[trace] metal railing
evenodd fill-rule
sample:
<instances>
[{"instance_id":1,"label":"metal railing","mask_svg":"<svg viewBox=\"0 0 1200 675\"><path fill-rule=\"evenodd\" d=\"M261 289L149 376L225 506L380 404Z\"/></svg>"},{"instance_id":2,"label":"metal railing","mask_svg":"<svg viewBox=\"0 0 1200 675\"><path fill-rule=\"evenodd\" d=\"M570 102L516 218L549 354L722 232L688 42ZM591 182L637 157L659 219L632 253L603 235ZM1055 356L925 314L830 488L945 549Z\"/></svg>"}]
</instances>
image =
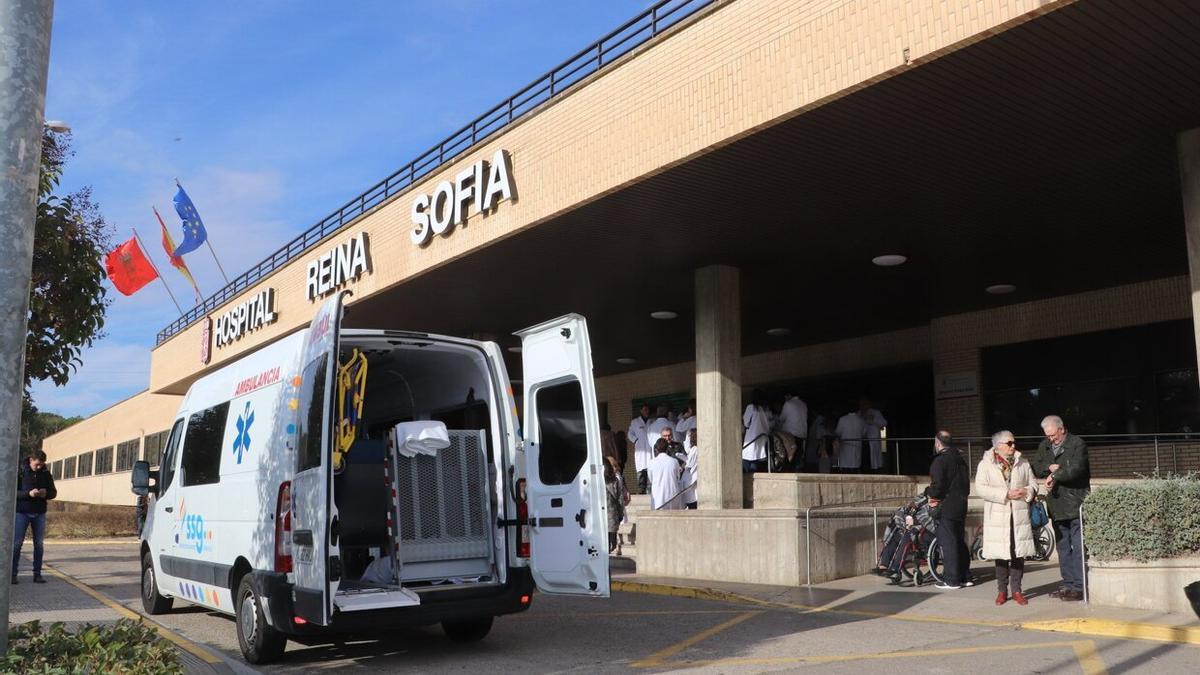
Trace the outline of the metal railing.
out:
<instances>
[{"instance_id":1,"label":"metal railing","mask_svg":"<svg viewBox=\"0 0 1200 675\"><path fill-rule=\"evenodd\" d=\"M1169 471L1179 471L1178 445L1200 445L1200 433L1145 433L1141 434L1079 434L1091 449L1102 449L1106 447L1138 448L1153 449L1154 457L1154 474L1164 470L1164 453L1169 453L1170 461ZM883 440L885 449L890 453L895 452L895 475L901 475L902 451L905 446L922 448L923 454L932 455L933 437L890 437ZM976 436L972 437L956 437L955 442L966 455L969 467L991 447L991 437ZM1015 436L1018 443L1027 446L1023 452L1028 455L1035 446L1043 440L1045 436Z\"/></svg>"},{"instance_id":2,"label":"metal railing","mask_svg":"<svg viewBox=\"0 0 1200 675\"><path fill-rule=\"evenodd\" d=\"M897 507L902 506L915 498L915 494L907 496L900 496L882 497L852 502L825 504L807 507L805 511L805 526L806 586L812 586L812 561L811 514L815 511L829 511L839 509L860 509L865 510L869 507L872 512L871 518L872 538L873 545L872 550L874 555L878 556L879 552L878 531L878 509L880 504L889 503L898 503Z\"/></svg>"},{"instance_id":3,"label":"metal railing","mask_svg":"<svg viewBox=\"0 0 1200 675\"><path fill-rule=\"evenodd\" d=\"M704 8L721 0L661 0L569 58L450 135L389 176L347 202L157 333L156 346L160 345L284 265L306 252L328 236L342 229L446 164L455 160L585 79Z\"/></svg>"}]
</instances>

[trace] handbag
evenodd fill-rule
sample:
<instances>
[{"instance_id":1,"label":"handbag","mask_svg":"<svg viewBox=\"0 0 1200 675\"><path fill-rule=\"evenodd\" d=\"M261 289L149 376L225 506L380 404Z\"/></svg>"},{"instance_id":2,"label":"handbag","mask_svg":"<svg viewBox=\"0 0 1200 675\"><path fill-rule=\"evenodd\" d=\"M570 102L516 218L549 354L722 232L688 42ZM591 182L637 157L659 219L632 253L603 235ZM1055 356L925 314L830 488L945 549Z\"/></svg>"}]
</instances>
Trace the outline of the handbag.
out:
<instances>
[{"instance_id":1,"label":"handbag","mask_svg":"<svg viewBox=\"0 0 1200 675\"><path fill-rule=\"evenodd\" d=\"M1039 501L1035 501L1031 504L1030 513L1030 519L1032 528L1036 530L1041 528L1048 524L1049 518L1043 503Z\"/></svg>"}]
</instances>

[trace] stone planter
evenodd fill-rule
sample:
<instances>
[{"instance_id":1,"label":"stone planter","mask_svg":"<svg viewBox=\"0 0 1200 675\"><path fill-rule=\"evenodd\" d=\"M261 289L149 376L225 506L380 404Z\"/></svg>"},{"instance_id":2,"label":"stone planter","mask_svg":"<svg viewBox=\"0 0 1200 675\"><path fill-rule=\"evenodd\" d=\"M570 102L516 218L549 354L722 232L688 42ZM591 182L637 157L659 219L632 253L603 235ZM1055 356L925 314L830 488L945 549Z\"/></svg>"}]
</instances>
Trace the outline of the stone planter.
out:
<instances>
[{"instance_id":1,"label":"stone planter","mask_svg":"<svg viewBox=\"0 0 1200 675\"><path fill-rule=\"evenodd\" d=\"M1094 604L1159 611L1191 614L1193 610L1184 590L1189 584L1200 580L1200 556L1186 558L1163 559L1146 562L1126 561L1090 561L1088 578L1089 590L1089 601Z\"/></svg>"}]
</instances>

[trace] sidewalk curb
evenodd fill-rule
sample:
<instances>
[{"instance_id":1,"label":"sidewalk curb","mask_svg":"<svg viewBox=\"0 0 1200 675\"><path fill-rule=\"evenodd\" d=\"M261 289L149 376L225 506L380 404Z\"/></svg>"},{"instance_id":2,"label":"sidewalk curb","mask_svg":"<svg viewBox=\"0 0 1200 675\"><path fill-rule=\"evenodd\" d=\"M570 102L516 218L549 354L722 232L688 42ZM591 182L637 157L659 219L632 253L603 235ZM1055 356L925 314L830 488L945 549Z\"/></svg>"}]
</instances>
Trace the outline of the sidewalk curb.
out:
<instances>
[{"instance_id":1,"label":"sidewalk curb","mask_svg":"<svg viewBox=\"0 0 1200 675\"><path fill-rule=\"evenodd\" d=\"M46 563L45 568L54 575L99 601L125 618L143 621L158 632L160 636L171 642L178 648L196 657L215 672L224 673L233 673L234 671L223 656L187 638L149 617L128 608L100 591L72 576Z\"/></svg>"},{"instance_id":2,"label":"sidewalk curb","mask_svg":"<svg viewBox=\"0 0 1200 675\"><path fill-rule=\"evenodd\" d=\"M1027 630L1067 633L1103 637L1111 637L1196 645L1200 645L1200 627L1130 622L1106 619L1082 618L1039 621L1020 624L1020 628Z\"/></svg>"},{"instance_id":3,"label":"sidewalk curb","mask_svg":"<svg viewBox=\"0 0 1200 675\"><path fill-rule=\"evenodd\" d=\"M985 626L1049 632L1069 633L1094 637L1108 637L1196 645L1200 645L1200 627L1167 625L1082 617L1026 622L999 622L929 616L900 615L858 610L843 610L836 607L818 607L766 600L717 589L635 581L614 580L610 584L611 589L616 591L744 604L816 613L839 613L907 621Z\"/></svg>"}]
</instances>

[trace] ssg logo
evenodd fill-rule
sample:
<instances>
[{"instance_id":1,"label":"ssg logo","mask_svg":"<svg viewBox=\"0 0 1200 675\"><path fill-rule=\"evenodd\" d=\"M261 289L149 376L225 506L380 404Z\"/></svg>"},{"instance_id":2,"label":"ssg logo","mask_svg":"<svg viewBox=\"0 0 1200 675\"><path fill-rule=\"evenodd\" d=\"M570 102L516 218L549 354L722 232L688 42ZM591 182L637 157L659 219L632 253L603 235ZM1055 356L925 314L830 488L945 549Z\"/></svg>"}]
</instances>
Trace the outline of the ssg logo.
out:
<instances>
[{"instance_id":1,"label":"ssg logo","mask_svg":"<svg viewBox=\"0 0 1200 675\"><path fill-rule=\"evenodd\" d=\"M202 516L198 514L187 514L184 518L185 539L189 542L194 542L195 549L198 554L203 553L207 534L204 528L204 520Z\"/></svg>"},{"instance_id":2,"label":"ssg logo","mask_svg":"<svg viewBox=\"0 0 1200 675\"><path fill-rule=\"evenodd\" d=\"M237 432L232 447L233 451L236 455L236 460L238 465L242 464L243 454L248 452L251 440L250 437L250 428L255 418L254 413L251 409L251 403L247 402L243 413L239 415L236 421L236 426Z\"/></svg>"}]
</instances>

